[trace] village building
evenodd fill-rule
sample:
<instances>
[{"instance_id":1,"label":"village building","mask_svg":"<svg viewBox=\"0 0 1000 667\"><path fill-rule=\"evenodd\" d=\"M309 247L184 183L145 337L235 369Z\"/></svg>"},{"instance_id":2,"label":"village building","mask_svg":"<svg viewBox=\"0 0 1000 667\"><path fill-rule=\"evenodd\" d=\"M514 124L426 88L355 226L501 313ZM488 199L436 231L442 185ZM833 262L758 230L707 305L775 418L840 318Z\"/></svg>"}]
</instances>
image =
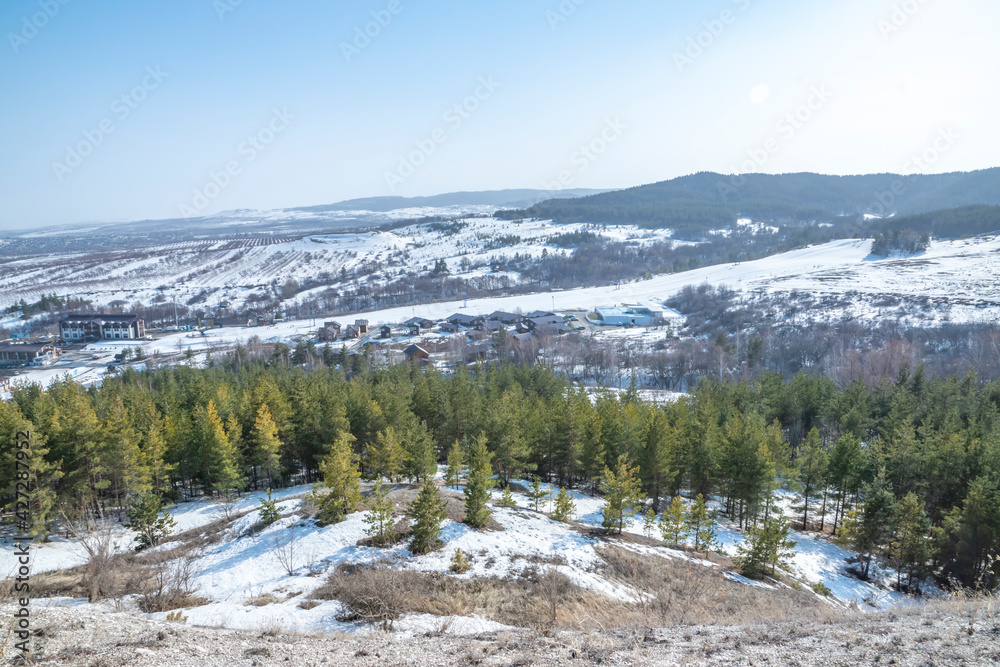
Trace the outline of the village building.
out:
<instances>
[{"instance_id":1,"label":"village building","mask_svg":"<svg viewBox=\"0 0 1000 667\"><path fill-rule=\"evenodd\" d=\"M369 321L366 319L358 319L355 321L355 325L360 335L367 335L368 331Z\"/></svg>"},{"instance_id":2,"label":"village building","mask_svg":"<svg viewBox=\"0 0 1000 667\"><path fill-rule=\"evenodd\" d=\"M427 318L417 317L412 317L404 322L405 325L410 326L416 324L421 330L428 330L434 328L436 322Z\"/></svg>"},{"instance_id":3,"label":"village building","mask_svg":"<svg viewBox=\"0 0 1000 667\"><path fill-rule=\"evenodd\" d=\"M132 314L112 315L88 314L72 314L59 321L60 337L67 342L75 342L90 341L102 339L139 339L145 336L144 320Z\"/></svg>"},{"instance_id":4,"label":"village building","mask_svg":"<svg viewBox=\"0 0 1000 667\"><path fill-rule=\"evenodd\" d=\"M595 311L601 324L608 326L648 326L663 322L664 313L662 309L657 309L639 305L630 305L626 304L619 307L617 306L597 307Z\"/></svg>"},{"instance_id":5,"label":"village building","mask_svg":"<svg viewBox=\"0 0 1000 667\"><path fill-rule=\"evenodd\" d=\"M514 325L525 320L525 316L501 311L496 311L487 316L487 319L498 321L505 325L510 326Z\"/></svg>"},{"instance_id":6,"label":"village building","mask_svg":"<svg viewBox=\"0 0 1000 667\"><path fill-rule=\"evenodd\" d=\"M34 344L24 343L2 343L0 347L0 367L7 368L15 368L33 366L43 366L53 363L58 357L58 352L53 344L45 343L38 343Z\"/></svg>"},{"instance_id":7,"label":"village building","mask_svg":"<svg viewBox=\"0 0 1000 667\"><path fill-rule=\"evenodd\" d=\"M380 337L383 339L388 339L392 337L392 327L388 324L380 326Z\"/></svg>"},{"instance_id":8,"label":"village building","mask_svg":"<svg viewBox=\"0 0 1000 667\"><path fill-rule=\"evenodd\" d=\"M408 361L416 361L419 363L425 363L429 361L430 354L427 350L415 344L413 344L404 349L403 353Z\"/></svg>"},{"instance_id":9,"label":"village building","mask_svg":"<svg viewBox=\"0 0 1000 667\"><path fill-rule=\"evenodd\" d=\"M333 342L341 335L341 324L336 321L326 321L319 330L317 338L321 342Z\"/></svg>"},{"instance_id":10,"label":"village building","mask_svg":"<svg viewBox=\"0 0 1000 667\"><path fill-rule=\"evenodd\" d=\"M479 325L480 322L484 321L484 318L480 316L475 316L459 313L454 313L447 318L447 321L455 325L470 328L474 328Z\"/></svg>"},{"instance_id":11,"label":"village building","mask_svg":"<svg viewBox=\"0 0 1000 667\"><path fill-rule=\"evenodd\" d=\"M531 318L527 321L529 328L533 330L542 327L548 327L566 324L564 320L561 316L551 315L547 315L541 317Z\"/></svg>"}]
</instances>

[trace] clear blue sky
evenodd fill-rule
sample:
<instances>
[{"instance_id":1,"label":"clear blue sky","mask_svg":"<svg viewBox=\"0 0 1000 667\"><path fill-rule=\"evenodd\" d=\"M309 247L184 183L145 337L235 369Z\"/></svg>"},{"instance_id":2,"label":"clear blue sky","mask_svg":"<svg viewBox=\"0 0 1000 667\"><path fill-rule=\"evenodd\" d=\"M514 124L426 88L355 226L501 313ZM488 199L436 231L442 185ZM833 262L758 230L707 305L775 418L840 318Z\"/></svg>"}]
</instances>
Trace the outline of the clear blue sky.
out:
<instances>
[{"instance_id":1,"label":"clear blue sky","mask_svg":"<svg viewBox=\"0 0 1000 667\"><path fill-rule=\"evenodd\" d=\"M495 1L171 0L141 1L5 0L0 7L0 78L5 98L0 111L0 227L28 227L77 221L158 218L231 209L314 205L360 196L434 194L447 191L551 186L558 178L571 187L627 187L703 170L850 173L899 171L950 128L950 138L926 170L935 172L995 167L1000 153L996 72L1000 71L999 4L989 0L843 0L835 2L776 0ZM354 41L367 28L375 37ZM901 3L912 11L892 14Z\"/></svg>"}]
</instances>

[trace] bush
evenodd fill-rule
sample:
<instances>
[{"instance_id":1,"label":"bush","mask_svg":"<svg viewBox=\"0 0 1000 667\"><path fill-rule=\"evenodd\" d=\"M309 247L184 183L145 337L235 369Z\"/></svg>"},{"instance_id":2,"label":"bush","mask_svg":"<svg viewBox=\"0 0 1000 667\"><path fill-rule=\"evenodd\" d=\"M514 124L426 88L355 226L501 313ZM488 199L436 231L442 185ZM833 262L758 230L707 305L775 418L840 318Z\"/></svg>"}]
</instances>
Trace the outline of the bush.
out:
<instances>
[{"instance_id":1,"label":"bush","mask_svg":"<svg viewBox=\"0 0 1000 667\"><path fill-rule=\"evenodd\" d=\"M350 613L339 619L346 621L360 620L366 622L381 624L384 630L391 630L393 622L406 610L406 599L404 581L404 573L387 564L383 563L373 566L340 566L331 578L331 594L345 604Z\"/></svg>"},{"instance_id":2,"label":"bush","mask_svg":"<svg viewBox=\"0 0 1000 667\"><path fill-rule=\"evenodd\" d=\"M451 564L449 570L460 575L470 570L471 564L466 554L460 549L456 548L455 552L451 560Z\"/></svg>"},{"instance_id":3,"label":"bush","mask_svg":"<svg viewBox=\"0 0 1000 667\"><path fill-rule=\"evenodd\" d=\"M828 596L832 595L832 591L821 581L820 581L813 584L811 588L816 593L823 596Z\"/></svg>"}]
</instances>

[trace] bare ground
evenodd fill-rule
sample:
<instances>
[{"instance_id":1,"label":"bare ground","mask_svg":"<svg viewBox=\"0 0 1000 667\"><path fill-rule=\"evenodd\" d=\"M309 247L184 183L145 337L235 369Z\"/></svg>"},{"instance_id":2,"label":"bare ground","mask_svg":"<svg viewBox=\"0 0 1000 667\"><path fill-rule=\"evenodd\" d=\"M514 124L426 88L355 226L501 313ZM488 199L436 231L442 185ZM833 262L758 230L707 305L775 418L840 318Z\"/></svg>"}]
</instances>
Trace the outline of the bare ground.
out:
<instances>
[{"instance_id":1,"label":"bare ground","mask_svg":"<svg viewBox=\"0 0 1000 667\"><path fill-rule=\"evenodd\" d=\"M437 634L414 636L377 632L365 635L310 636L226 630L150 620L136 615L63 608L33 608L33 664L102 667L137 665L144 667L176 666L310 665L691 665L1000 665L1000 619L992 615L990 606L980 602L935 602L901 611L854 615L826 621L785 621L747 625L675 626L637 631L510 631L462 637ZM3 662L16 665L15 640L5 630L3 640ZM0 608L9 629L12 607Z\"/></svg>"}]
</instances>

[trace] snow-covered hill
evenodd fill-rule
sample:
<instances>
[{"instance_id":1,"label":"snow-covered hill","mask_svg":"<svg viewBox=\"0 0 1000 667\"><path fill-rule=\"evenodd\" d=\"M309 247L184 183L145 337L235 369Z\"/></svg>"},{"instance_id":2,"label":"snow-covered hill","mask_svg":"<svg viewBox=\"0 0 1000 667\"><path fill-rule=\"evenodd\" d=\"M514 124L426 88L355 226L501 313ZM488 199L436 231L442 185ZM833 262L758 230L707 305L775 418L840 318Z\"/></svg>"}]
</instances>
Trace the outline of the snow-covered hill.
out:
<instances>
[{"instance_id":1,"label":"snow-covered hill","mask_svg":"<svg viewBox=\"0 0 1000 667\"><path fill-rule=\"evenodd\" d=\"M307 487L294 487L274 494L284 518L262 529L258 526L260 492L247 495L235 508L245 513L222 530L208 525L221 518L220 506L205 500L183 503L171 510L177 524L174 534L185 533L201 545L195 552L187 552L171 565L190 569L194 591L207 602L183 611L192 624L256 630L271 628L310 633L355 632L365 628L342 620L346 608L338 600L318 600L304 605L341 564L391 562L402 568L419 572L447 574L455 548L470 556L471 566L467 573L447 575L463 579L485 577L516 578L539 568L556 570L582 589L629 605L642 602L647 594L613 575L600 553L608 544L638 554L716 570L736 584L773 589L787 588L787 583L750 581L711 560L646 539L592 536L586 528L600 526L602 500L578 490L571 492L577 508L573 525L550 520L545 511L531 511L527 497L515 492L516 509L494 508L494 528L478 531L448 519L442 529L440 549L415 557L405 542L383 549L358 545L365 537L364 512L353 513L342 523L321 527L301 512ZM836 607L857 606L868 610L908 603L904 595L856 579L846 572L848 552L830 542L828 536L791 531L796 544L789 573L804 586L823 582L832 595L815 597ZM412 615L399 620L396 628L405 632L422 632L440 627L447 620L451 633L472 634L504 628L495 621L482 618L440 618ZM58 538L36 547L33 556L35 573L69 568L83 563L86 557L76 543ZM718 527L719 553L734 555L743 535L723 520ZM107 602L90 605L79 599L55 598L41 604L107 609ZM12 548L0 553L0 571L10 574L18 567ZM119 528L119 550L129 549L132 534ZM642 535L641 521L634 519L626 525L626 535ZM167 554L181 543L167 540L156 549ZM457 490L441 489L445 494L460 498ZM199 529L211 531L198 539ZM155 613L152 618L165 618L166 613Z\"/></svg>"}]
</instances>

